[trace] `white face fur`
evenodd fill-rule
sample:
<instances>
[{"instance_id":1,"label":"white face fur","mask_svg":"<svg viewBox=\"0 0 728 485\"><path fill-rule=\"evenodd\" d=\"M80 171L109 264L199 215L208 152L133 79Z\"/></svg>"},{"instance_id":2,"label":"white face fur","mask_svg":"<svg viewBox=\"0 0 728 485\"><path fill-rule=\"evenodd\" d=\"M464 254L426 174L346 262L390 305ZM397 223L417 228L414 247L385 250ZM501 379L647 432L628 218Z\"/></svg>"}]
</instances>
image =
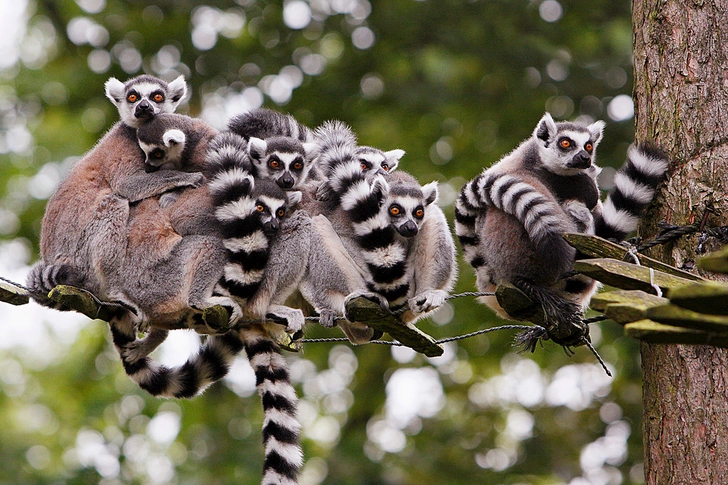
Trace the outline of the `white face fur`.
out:
<instances>
[{"instance_id":1,"label":"white face fur","mask_svg":"<svg viewBox=\"0 0 728 485\"><path fill-rule=\"evenodd\" d=\"M585 127L580 126L570 123L555 123L550 114L546 113L539 122L533 134L533 138L537 144L541 162L547 170L558 175L571 176L583 173L596 176L600 170L594 168L593 162L596 148L601 139L605 124L601 121L597 121Z\"/></svg>"},{"instance_id":2,"label":"white face fur","mask_svg":"<svg viewBox=\"0 0 728 485\"><path fill-rule=\"evenodd\" d=\"M187 93L187 88L185 79L181 76L166 85L152 76L140 76L123 83L112 77L105 84L106 95L118 109L121 120L126 124L136 129L144 120L148 120L160 113L172 113Z\"/></svg>"},{"instance_id":3,"label":"white face fur","mask_svg":"<svg viewBox=\"0 0 728 485\"><path fill-rule=\"evenodd\" d=\"M419 194L415 195L415 191L410 190L400 194L395 185L394 190L391 190L387 201L387 209L391 224L395 227L400 236L405 237L412 237L416 236L422 226L426 212L427 207L438 199L438 191L437 182L432 182L422 187L421 195Z\"/></svg>"},{"instance_id":4,"label":"white face fur","mask_svg":"<svg viewBox=\"0 0 728 485\"><path fill-rule=\"evenodd\" d=\"M389 173L396 169L400 160L404 155L405 151L400 149L396 149L385 152L371 147L362 146L357 148L356 155L360 163L362 171L366 173L377 174Z\"/></svg>"}]
</instances>

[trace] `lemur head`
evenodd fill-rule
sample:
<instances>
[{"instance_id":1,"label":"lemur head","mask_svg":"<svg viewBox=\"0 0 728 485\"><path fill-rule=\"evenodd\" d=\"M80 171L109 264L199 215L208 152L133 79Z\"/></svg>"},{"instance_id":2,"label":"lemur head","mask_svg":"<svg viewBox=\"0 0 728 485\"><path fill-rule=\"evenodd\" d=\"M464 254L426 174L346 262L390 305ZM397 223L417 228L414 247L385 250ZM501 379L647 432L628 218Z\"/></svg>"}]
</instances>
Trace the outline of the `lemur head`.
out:
<instances>
[{"instance_id":1,"label":"lemur head","mask_svg":"<svg viewBox=\"0 0 728 485\"><path fill-rule=\"evenodd\" d=\"M302 199L302 193L298 191L285 191L276 183L267 179L256 179L250 195L255 201L255 210L254 214L264 234L269 238L274 237L280 226L281 221L289 211L291 207L295 206Z\"/></svg>"},{"instance_id":2,"label":"lemur head","mask_svg":"<svg viewBox=\"0 0 728 485\"><path fill-rule=\"evenodd\" d=\"M250 137L248 144L248 155L257 168L259 177L272 180L282 188L287 190L299 187L305 181L312 166L312 162L317 154L317 145L313 143L303 143L294 138L276 136L264 140L256 137Z\"/></svg>"},{"instance_id":3,"label":"lemur head","mask_svg":"<svg viewBox=\"0 0 728 485\"><path fill-rule=\"evenodd\" d=\"M361 169L367 176L379 174L384 174L392 172L397 168L399 161L406 152L400 149L396 149L385 152L378 149L366 146L358 146L355 153L361 165Z\"/></svg>"},{"instance_id":4,"label":"lemur head","mask_svg":"<svg viewBox=\"0 0 728 485\"><path fill-rule=\"evenodd\" d=\"M413 176L403 172L397 172L387 179L389 186L389 192L385 203L391 223L397 231L400 236L407 238L416 236L423 224L426 211L428 206L436 201L439 195L437 181L421 186Z\"/></svg>"},{"instance_id":5,"label":"lemur head","mask_svg":"<svg viewBox=\"0 0 728 485\"><path fill-rule=\"evenodd\" d=\"M545 113L539 122L533 133L533 139L537 146L541 161L545 169L555 174L569 176L576 175L589 170L592 166L596 148L601 140L605 123L601 121L597 121L587 126L580 125L568 122L555 122L549 113Z\"/></svg>"},{"instance_id":6,"label":"lemur head","mask_svg":"<svg viewBox=\"0 0 728 485\"><path fill-rule=\"evenodd\" d=\"M137 138L140 146L146 155L145 164L145 171L148 173L156 171L162 168L176 170L182 169L182 159L187 141L185 130L187 126L187 119L181 115L169 114L165 113L152 119L148 122L141 124L137 130Z\"/></svg>"},{"instance_id":7,"label":"lemur head","mask_svg":"<svg viewBox=\"0 0 728 485\"><path fill-rule=\"evenodd\" d=\"M143 122L151 119L159 113L172 113L187 93L187 86L183 75L168 83L151 75L141 75L131 79L124 83L115 78L109 78L105 84L106 95L117 108L121 119L124 123L134 128L138 128Z\"/></svg>"}]
</instances>

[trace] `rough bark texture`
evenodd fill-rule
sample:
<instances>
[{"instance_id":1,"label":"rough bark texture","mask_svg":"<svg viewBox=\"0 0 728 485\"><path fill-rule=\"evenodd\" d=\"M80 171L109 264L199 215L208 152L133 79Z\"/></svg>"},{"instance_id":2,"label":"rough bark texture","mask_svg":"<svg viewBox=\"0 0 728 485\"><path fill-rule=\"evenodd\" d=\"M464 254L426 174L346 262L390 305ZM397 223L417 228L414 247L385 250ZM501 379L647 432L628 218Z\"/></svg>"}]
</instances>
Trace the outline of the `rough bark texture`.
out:
<instances>
[{"instance_id":1,"label":"rough bark texture","mask_svg":"<svg viewBox=\"0 0 728 485\"><path fill-rule=\"evenodd\" d=\"M638 141L652 140L674 158L669 180L642 227L642 234L649 237L657 232L657 223L662 220L675 224L686 224L696 220L700 221L706 209L714 209L706 221L709 226L726 225L728 213L728 115L728 9L722 0L633 0L636 136ZM644 420L645 476L647 484L726 484L728 478L728 350L708 346L652 345L642 343ZM697 258L698 236L690 236L655 251L652 255L665 262L679 266ZM705 249L714 250L720 245L710 241Z\"/></svg>"}]
</instances>

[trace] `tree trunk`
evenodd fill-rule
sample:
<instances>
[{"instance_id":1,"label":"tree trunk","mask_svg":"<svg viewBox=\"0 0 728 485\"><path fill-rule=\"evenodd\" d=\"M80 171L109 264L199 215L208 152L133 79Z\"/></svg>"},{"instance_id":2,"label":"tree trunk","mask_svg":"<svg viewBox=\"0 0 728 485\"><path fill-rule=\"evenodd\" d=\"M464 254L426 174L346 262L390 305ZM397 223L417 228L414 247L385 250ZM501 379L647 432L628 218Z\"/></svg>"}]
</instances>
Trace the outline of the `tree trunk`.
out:
<instances>
[{"instance_id":1,"label":"tree trunk","mask_svg":"<svg viewBox=\"0 0 728 485\"><path fill-rule=\"evenodd\" d=\"M657 223L662 220L680 225L702 220L706 210L710 210L706 222L708 226L725 225L728 212L728 129L728 69L728 9L722 1L686 0L633 0L634 56L635 79L634 88L636 135L637 141L652 140L673 158L668 181L642 226L642 234L648 238L657 232ZM642 343L645 477L647 484L725 484L728 476L728 351L708 346L652 345ZM655 250L652 256L679 267L697 258L698 238L694 235ZM718 249L718 242L709 241L707 250Z\"/></svg>"}]
</instances>

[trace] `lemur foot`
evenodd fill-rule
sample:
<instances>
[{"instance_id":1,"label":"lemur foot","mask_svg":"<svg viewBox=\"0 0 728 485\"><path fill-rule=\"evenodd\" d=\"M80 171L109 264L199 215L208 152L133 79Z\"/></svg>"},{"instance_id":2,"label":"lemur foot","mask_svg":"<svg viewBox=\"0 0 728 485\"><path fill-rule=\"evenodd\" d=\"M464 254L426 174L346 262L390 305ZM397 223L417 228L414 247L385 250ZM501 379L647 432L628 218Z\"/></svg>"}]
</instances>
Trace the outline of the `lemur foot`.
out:
<instances>
[{"instance_id":1,"label":"lemur foot","mask_svg":"<svg viewBox=\"0 0 728 485\"><path fill-rule=\"evenodd\" d=\"M305 323L305 319L303 313L300 309L295 309L281 305L271 305L268 309L266 316L276 323L286 326L286 332L291 335L294 340L299 339L303 336L303 327Z\"/></svg>"},{"instance_id":2,"label":"lemur foot","mask_svg":"<svg viewBox=\"0 0 728 485\"><path fill-rule=\"evenodd\" d=\"M448 293L442 290L427 290L408 300L408 304L411 311L416 314L429 312L438 308L443 305L448 295Z\"/></svg>"}]
</instances>

